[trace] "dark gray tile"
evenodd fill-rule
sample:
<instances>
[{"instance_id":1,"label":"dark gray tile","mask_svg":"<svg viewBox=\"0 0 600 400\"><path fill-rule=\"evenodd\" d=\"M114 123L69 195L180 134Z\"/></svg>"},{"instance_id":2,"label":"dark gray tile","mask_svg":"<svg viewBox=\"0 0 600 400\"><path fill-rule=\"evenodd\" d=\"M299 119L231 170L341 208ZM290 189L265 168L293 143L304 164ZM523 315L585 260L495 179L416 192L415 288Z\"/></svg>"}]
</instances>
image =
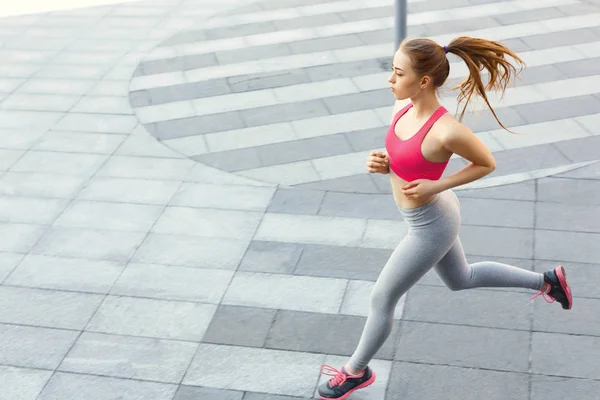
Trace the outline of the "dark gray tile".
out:
<instances>
[{"instance_id":1,"label":"dark gray tile","mask_svg":"<svg viewBox=\"0 0 600 400\"><path fill-rule=\"evenodd\" d=\"M533 179L525 182L508 185L496 186L487 188L466 190L459 190L455 192L460 199L465 198L483 198L498 199L517 200L536 201L536 183Z\"/></svg>"},{"instance_id":2,"label":"dark gray tile","mask_svg":"<svg viewBox=\"0 0 600 400\"><path fill-rule=\"evenodd\" d=\"M557 231L537 230L535 233L535 258L547 260L564 260L568 262L593 263L597 262L600 258L600 247L597 246L600 241L600 234L596 233L587 233L575 232Z\"/></svg>"},{"instance_id":3,"label":"dark gray tile","mask_svg":"<svg viewBox=\"0 0 600 400\"><path fill-rule=\"evenodd\" d=\"M273 22L264 21L259 23L253 23L238 25L233 25L222 27L208 29L203 31L207 40L214 40L230 38L243 37L253 35L276 32L278 29Z\"/></svg>"},{"instance_id":4,"label":"dark gray tile","mask_svg":"<svg viewBox=\"0 0 600 400\"><path fill-rule=\"evenodd\" d=\"M273 45L256 46L228 51L223 51L215 53L217 60L220 65L239 63L257 60L261 60L267 58L285 56L291 55L292 53L286 43L271 44Z\"/></svg>"},{"instance_id":5,"label":"dark gray tile","mask_svg":"<svg viewBox=\"0 0 600 400\"><path fill-rule=\"evenodd\" d=\"M450 161L447 165L442 175L442 178L448 176L457 172L463 168L467 165L467 161L461 158L455 158L450 160Z\"/></svg>"},{"instance_id":6,"label":"dark gray tile","mask_svg":"<svg viewBox=\"0 0 600 400\"><path fill-rule=\"evenodd\" d=\"M297 18L273 21L278 30L287 30L298 29L322 26L337 24L345 22L340 16L334 13L305 16ZM305 6L309 4L303 2L300 6Z\"/></svg>"},{"instance_id":7,"label":"dark gray tile","mask_svg":"<svg viewBox=\"0 0 600 400\"><path fill-rule=\"evenodd\" d=\"M541 202L554 202L569 205L581 204L582 205L600 205L600 182L593 180L572 179L564 178L546 178L538 181L538 193L537 200Z\"/></svg>"},{"instance_id":8,"label":"dark gray tile","mask_svg":"<svg viewBox=\"0 0 600 400\"><path fill-rule=\"evenodd\" d=\"M391 29L384 29L380 30L362 32L355 35L360 39L362 45L374 45L389 42L394 40L394 31Z\"/></svg>"},{"instance_id":9,"label":"dark gray tile","mask_svg":"<svg viewBox=\"0 0 600 400\"><path fill-rule=\"evenodd\" d=\"M529 340L530 332L488 328L403 321L395 354L395 360L402 361L459 366L519 372L528 372Z\"/></svg>"},{"instance_id":10,"label":"dark gray tile","mask_svg":"<svg viewBox=\"0 0 600 400\"><path fill-rule=\"evenodd\" d=\"M324 103L325 103L332 114L336 114L363 110L367 110L380 107L389 106L391 101L390 92L388 89L382 89L356 93L322 98Z\"/></svg>"},{"instance_id":11,"label":"dark gray tile","mask_svg":"<svg viewBox=\"0 0 600 400\"><path fill-rule=\"evenodd\" d=\"M208 388L188 386L180 386L173 400L243 400L244 392L235 391L219 389Z\"/></svg>"},{"instance_id":12,"label":"dark gray tile","mask_svg":"<svg viewBox=\"0 0 600 400\"><path fill-rule=\"evenodd\" d=\"M318 214L326 216L346 217L355 218L368 218L394 220L403 220L391 195L331 192L327 192Z\"/></svg>"},{"instance_id":13,"label":"dark gray tile","mask_svg":"<svg viewBox=\"0 0 600 400\"><path fill-rule=\"evenodd\" d=\"M185 70L214 66L218 64L217 60L214 54L210 53L208 54L203 54L183 56L159 60L145 61L138 66L138 76L157 74Z\"/></svg>"},{"instance_id":14,"label":"dark gray tile","mask_svg":"<svg viewBox=\"0 0 600 400\"><path fill-rule=\"evenodd\" d=\"M356 193L377 193L378 190L374 183L367 174L363 174L359 175L355 175L347 177L324 180L305 184L296 185L294 187L306 189L343 192Z\"/></svg>"},{"instance_id":15,"label":"dark gray tile","mask_svg":"<svg viewBox=\"0 0 600 400\"><path fill-rule=\"evenodd\" d=\"M194 160L210 166L216 168L229 172L234 172L257 168L261 167L262 163L256 148L251 147L227 151L202 154L190 157Z\"/></svg>"},{"instance_id":16,"label":"dark gray tile","mask_svg":"<svg viewBox=\"0 0 600 400\"><path fill-rule=\"evenodd\" d=\"M297 264L303 249L303 245L292 243L266 242L259 241L252 241L240 265L239 270L244 271L260 272L279 273L292 274Z\"/></svg>"},{"instance_id":17,"label":"dark gray tile","mask_svg":"<svg viewBox=\"0 0 600 400\"><path fill-rule=\"evenodd\" d=\"M381 148L385 145L385 137L387 133L387 129L383 127L347 132L344 135L352 148L352 150L356 152Z\"/></svg>"},{"instance_id":18,"label":"dark gray tile","mask_svg":"<svg viewBox=\"0 0 600 400\"><path fill-rule=\"evenodd\" d=\"M321 190L314 190L294 188L278 188L266 212L275 212L297 214L317 215L317 214L323 200L325 192Z\"/></svg>"},{"instance_id":19,"label":"dark gray tile","mask_svg":"<svg viewBox=\"0 0 600 400\"><path fill-rule=\"evenodd\" d=\"M562 72L565 76L569 78L584 77L590 76L598 74L598 67L600 64L600 57L596 57L587 59L574 61L555 64L555 67Z\"/></svg>"},{"instance_id":20,"label":"dark gray tile","mask_svg":"<svg viewBox=\"0 0 600 400\"><path fill-rule=\"evenodd\" d=\"M263 393L250 392L246 392L245 396L244 396L243 400L310 400L310 399L302 397L283 396Z\"/></svg>"},{"instance_id":21,"label":"dark gray tile","mask_svg":"<svg viewBox=\"0 0 600 400\"><path fill-rule=\"evenodd\" d=\"M289 163L351 153L352 149L342 134L336 135L328 135L305 139L278 143L256 147L254 148L257 153L263 167Z\"/></svg>"},{"instance_id":22,"label":"dark gray tile","mask_svg":"<svg viewBox=\"0 0 600 400\"><path fill-rule=\"evenodd\" d=\"M293 42L288 43L289 47L294 54L308 53L325 51L337 49L347 48L361 46L363 43L357 35L353 34L349 34L347 35L333 36Z\"/></svg>"},{"instance_id":23,"label":"dark gray tile","mask_svg":"<svg viewBox=\"0 0 600 400\"><path fill-rule=\"evenodd\" d=\"M413 400L447 399L478 400L484 398L488 400L528 400L528 375L509 372L504 372L437 365L430 365L394 362L386 395L386 400L408 399Z\"/></svg>"},{"instance_id":24,"label":"dark gray tile","mask_svg":"<svg viewBox=\"0 0 600 400\"><path fill-rule=\"evenodd\" d=\"M346 77L352 77L382 72L383 71L389 70L388 64L389 62L385 59L366 59L368 60L363 60L319 66L310 67L303 70L308 74L311 81L315 82Z\"/></svg>"},{"instance_id":25,"label":"dark gray tile","mask_svg":"<svg viewBox=\"0 0 600 400\"><path fill-rule=\"evenodd\" d=\"M152 104L151 99L147 90L139 90L137 91L129 92L129 102L133 108L142 107L148 106Z\"/></svg>"},{"instance_id":26,"label":"dark gray tile","mask_svg":"<svg viewBox=\"0 0 600 400\"><path fill-rule=\"evenodd\" d=\"M568 77L557 67L563 64L561 63L550 65L545 65L528 68L522 71L518 78L518 86L527 85L534 85L532 84L551 82L558 80L566 79Z\"/></svg>"},{"instance_id":27,"label":"dark gray tile","mask_svg":"<svg viewBox=\"0 0 600 400\"><path fill-rule=\"evenodd\" d=\"M158 47L163 47L174 46L180 44L198 42L207 40L206 30L186 30L186 31L178 33L172 36L168 39L159 44Z\"/></svg>"},{"instance_id":28,"label":"dark gray tile","mask_svg":"<svg viewBox=\"0 0 600 400\"><path fill-rule=\"evenodd\" d=\"M433 23L423 25L431 35L439 35L457 32L462 32L472 30L476 30L500 26L501 24L492 17L480 17L476 18L464 19L456 20L440 21Z\"/></svg>"},{"instance_id":29,"label":"dark gray tile","mask_svg":"<svg viewBox=\"0 0 600 400\"><path fill-rule=\"evenodd\" d=\"M259 107L247 110L239 111L244 122L250 127L278 123L324 116L331 115L325 103L321 100L311 100L299 102L269 106Z\"/></svg>"},{"instance_id":30,"label":"dark gray tile","mask_svg":"<svg viewBox=\"0 0 600 400\"><path fill-rule=\"evenodd\" d=\"M462 224L471 225L496 226L522 228L534 228L534 203L530 201L502 200L498 199L464 198L460 200L461 206Z\"/></svg>"},{"instance_id":31,"label":"dark gray tile","mask_svg":"<svg viewBox=\"0 0 600 400\"><path fill-rule=\"evenodd\" d=\"M462 122L475 132L480 132L498 129L502 128L490 110L486 108L481 110L465 112ZM527 122L520 112L519 107L505 107L501 108L495 109L496 114L503 125L509 128L515 126L522 125ZM458 118L464 106L464 102L459 105L459 108L456 117ZM539 108L540 104L536 103ZM455 110L448 110L453 112Z\"/></svg>"},{"instance_id":32,"label":"dark gray tile","mask_svg":"<svg viewBox=\"0 0 600 400\"><path fill-rule=\"evenodd\" d=\"M460 233L460 237L464 247L465 252L468 254L492 257L508 257L528 259L533 257L533 229L527 229L478 226L462 225Z\"/></svg>"},{"instance_id":33,"label":"dark gray tile","mask_svg":"<svg viewBox=\"0 0 600 400\"><path fill-rule=\"evenodd\" d=\"M530 10L525 10L513 13L497 15L494 18L503 25L509 25L542 20L564 17L564 13L563 13L558 9L554 7L548 7L550 8L545 8Z\"/></svg>"},{"instance_id":34,"label":"dark gray tile","mask_svg":"<svg viewBox=\"0 0 600 400\"><path fill-rule=\"evenodd\" d=\"M557 230L600 233L600 214L598 211L598 205L565 204L561 203L556 203L538 202L536 205L536 228L540 229Z\"/></svg>"},{"instance_id":35,"label":"dark gray tile","mask_svg":"<svg viewBox=\"0 0 600 400\"><path fill-rule=\"evenodd\" d=\"M542 145L532 146L495 152L494 156L496 160L496 169L489 177L499 176L503 175L529 171L570 164L571 162L559 151L551 144L544 144ZM506 134L509 135L508 131Z\"/></svg>"},{"instance_id":36,"label":"dark gray tile","mask_svg":"<svg viewBox=\"0 0 600 400\"><path fill-rule=\"evenodd\" d=\"M228 112L226 113L216 114L198 117L194 117L153 123L144 125L147 131L152 133L161 140L171 139L197 135L200 134L212 133L244 128L247 127L239 112Z\"/></svg>"},{"instance_id":37,"label":"dark gray tile","mask_svg":"<svg viewBox=\"0 0 600 400\"><path fill-rule=\"evenodd\" d=\"M565 269L569 283L575 297L575 302L580 297L584 297L600 299L600 286L596 283L600 281L600 264L588 264L568 262L563 260L535 260L534 265L535 271L541 273L553 269L559 265L563 265Z\"/></svg>"},{"instance_id":38,"label":"dark gray tile","mask_svg":"<svg viewBox=\"0 0 600 400\"><path fill-rule=\"evenodd\" d=\"M202 340L205 343L223 344L252 347L262 347L275 317L275 310L234 306L227 306L221 305L217 310Z\"/></svg>"},{"instance_id":39,"label":"dark gray tile","mask_svg":"<svg viewBox=\"0 0 600 400\"><path fill-rule=\"evenodd\" d=\"M529 296L523 293L497 291L469 290L453 292L444 287L417 285L409 290L403 316L403 320L452 324L521 330L529 330L530 325Z\"/></svg>"},{"instance_id":40,"label":"dark gray tile","mask_svg":"<svg viewBox=\"0 0 600 400\"><path fill-rule=\"evenodd\" d=\"M580 400L596 400L600 391L600 382L587 379L581 379L532 375L531 378L531 395L530 400L561 400L570 398Z\"/></svg>"},{"instance_id":41,"label":"dark gray tile","mask_svg":"<svg viewBox=\"0 0 600 400\"><path fill-rule=\"evenodd\" d=\"M280 87L312 82L306 71L302 69L295 69L293 70L279 71L230 77L227 80L231 89L235 93L244 92L248 91Z\"/></svg>"},{"instance_id":42,"label":"dark gray tile","mask_svg":"<svg viewBox=\"0 0 600 400\"><path fill-rule=\"evenodd\" d=\"M168 86L138 91L130 92L130 99L134 107L163 104L172 102L202 98L228 94L232 92L225 79L218 79L193 83Z\"/></svg>"},{"instance_id":43,"label":"dark gray tile","mask_svg":"<svg viewBox=\"0 0 600 400\"><path fill-rule=\"evenodd\" d=\"M312 352L346 356L351 356L359 342L366 321L365 317L286 311L280 310L270 331L265 344L266 348L308 352ZM375 354L374 358L391 360L393 356L394 343L398 332L398 325L396 321L392 332L380 350Z\"/></svg>"},{"instance_id":44,"label":"dark gray tile","mask_svg":"<svg viewBox=\"0 0 600 400\"><path fill-rule=\"evenodd\" d=\"M518 53L520 52L529 51L533 49L528 45L519 38L511 38L513 39L509 39L501 40L500 42L513 51Z\"/></svg>"},{"instance_id":45,"label":"dark gray tile","mask_svg":"<svg viewBox=\"0 0 600 400\"><path fill-rule=\"evenodd\" d=\"M534 303L533 331L561 333L577 335L600 336L600 314L598 310L600 306L600 299L591 299L579 297L575 291L572 309L565 311L559 303L555 302L550 304L546 303L541 296ZM574 291L573 283L569 281L569 282ZM570 278L570 274L566 276Z\"/></svg>"},{"instance_id":46,"label":"dark gray tile","mask_svg":"<svg viewBox=\"0 0 600 400\"><path fill-rule=\"evenodd\" d=\"M600 369L597 368L598 350L600 347L600 337L580 336L551 333L533 332L532 343L532 372L537 374L554 375L565 377L572 377L587 378L600 380Z\"/></svg>"},{"instance_id":47,"label":"dark gray tile","mask_svg":"<svg viewBox=\"0 0 600 400\"><path fill-rule=\"evenodd\" d=\"M600 163L597 162L586 166L577 168L567 172L555 175L553 177L564 178L592 179L600 179Z\"/></svg>"},{"instance_id":48,"label":"dark gray tile","mask_svg":"<svg viewBox=\"0 0 600 400\"><path fill-rule=\"evenodd\" d=\"M293 274L300 275L319 276L346 279L356 279L370 281L375 281L391 255L392 250L382 249L377 249L357 248L338 246L304 245L304 250L295 270Z\"/></svg>"},{"instance_id":49,"label":"dark gray tile","mask_svg":"<svg viewBox=\"0 0 600 400\"><path fill-rule=\"evenodd\" d=\"M368 19L373 19L386 18L394 14L394 6L384 6L380 7L365 9L360 9L342 12L338 13L342 20L346 22L351 22L363 20Z\"/></svg>"},{"instance_id":50,"label":"dark gray tile","mask_svg":"<svg viewBox=\"0 0 600 400\"><path fill-rule=\"evenodd\" d=\"M555 143L556 148L574 163L588 161L594 161L599 159L597 150L600 145L600 135L596 135L594 136L581 138Z\"/></svg>"},{"instance_id":51,"label":"dark gray tile","mask_svg":"<svg viewBox=\"0 0 600 400\"><path fill-rule=\"evenodd\" d=\"M382 194L391 194L392 192L391 184L389 174L370 174L369 177L377 190L374 191Z\"/></svg>"},{"instance_id":52,"label":"dark gray tile","mask_svg":"<svg viewBox=\"0 0 600 400\"><path fill-rule=\"evenodd\" d=\"M582 28L580 29L575 29L564 31L549 33L533 35L521 37L521 39L532 48L537 50L555 47L572 45L593 42L599 40L598 36L588 28Z\"/></svg>"}]
</instances>

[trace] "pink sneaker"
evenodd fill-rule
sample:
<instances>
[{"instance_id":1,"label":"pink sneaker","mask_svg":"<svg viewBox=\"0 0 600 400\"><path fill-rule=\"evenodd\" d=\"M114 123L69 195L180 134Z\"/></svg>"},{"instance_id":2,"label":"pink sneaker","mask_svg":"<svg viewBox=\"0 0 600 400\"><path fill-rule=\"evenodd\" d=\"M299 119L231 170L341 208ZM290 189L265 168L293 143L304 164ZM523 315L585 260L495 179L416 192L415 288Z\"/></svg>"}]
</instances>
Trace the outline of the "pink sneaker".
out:
<instances>
[{"instance_id":1,"label":"pink sneaker","mask_svg":"<svg viewBox=\"0 0 600 400\"><path fill-rule=\"evenodd\" d=\"M557 301L561 304L563 309L571 309L572 305L572 296L570 287L568 283L564 267L559 266L552 270L548 271L544 273L544 281L549 285L546 291L541 291L537 294L531 297L532 300L540 295L542 295L547 302L550 303ZM546 298L547 295L550 299Z\"/></svg>"},{"instance_id":2,"label":"pink sneaker","mask_svg":"<svg viewBox=\"0 0 600 400\"><path fill-rule=\"evenodd\" d=\"M368 367L359 375L349 375L343 366L341 372L328 365L321 365L321 373L332 376L334 377L320 386L319 385L318 392L321 398L326 400L333 399L345 399L349 396L356 390L367 387L375 381L376 377L375 373Z\"/></svg>"}]
</instances>

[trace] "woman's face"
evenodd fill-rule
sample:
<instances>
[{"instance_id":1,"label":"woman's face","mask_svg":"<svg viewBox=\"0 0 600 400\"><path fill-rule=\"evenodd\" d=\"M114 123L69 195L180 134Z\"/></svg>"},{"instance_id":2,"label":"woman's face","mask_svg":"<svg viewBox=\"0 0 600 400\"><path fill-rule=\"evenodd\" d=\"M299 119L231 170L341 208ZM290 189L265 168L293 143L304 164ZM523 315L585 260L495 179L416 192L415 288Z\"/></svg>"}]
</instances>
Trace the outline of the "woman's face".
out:
<instances>
[{"instance_id":1,"label":"woman's face","mask_svg":"<svg viewBox=\"0 0 600 400\"><path fill-rule=\"evenodd\" d=\"M394 56L392 68L392 74L388 80L391 85L391 88L396 99L399 100L416 97L421 90L421 79L416 74L412 68L410 58L399 49Z\"/></svg>"}]
</instances>

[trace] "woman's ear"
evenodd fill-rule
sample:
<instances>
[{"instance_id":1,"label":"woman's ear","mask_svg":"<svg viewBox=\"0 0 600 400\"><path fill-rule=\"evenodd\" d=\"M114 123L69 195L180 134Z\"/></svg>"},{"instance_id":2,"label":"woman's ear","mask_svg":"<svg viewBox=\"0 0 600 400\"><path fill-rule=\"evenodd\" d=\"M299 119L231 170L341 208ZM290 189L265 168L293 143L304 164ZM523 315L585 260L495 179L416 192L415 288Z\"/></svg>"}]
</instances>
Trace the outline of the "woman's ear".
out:
<instances>
[{"instance_id":1,"label":"woman's ear","mask_svg":"<svg viewBox=\"0 0 600 400\"><path fill-rule=\"evenodd\" d=\"M421 80L420 85L421 89L425 89L430 85L431 81L430 77L428 76L424 76Z\"/></svg>"}]
</instances>

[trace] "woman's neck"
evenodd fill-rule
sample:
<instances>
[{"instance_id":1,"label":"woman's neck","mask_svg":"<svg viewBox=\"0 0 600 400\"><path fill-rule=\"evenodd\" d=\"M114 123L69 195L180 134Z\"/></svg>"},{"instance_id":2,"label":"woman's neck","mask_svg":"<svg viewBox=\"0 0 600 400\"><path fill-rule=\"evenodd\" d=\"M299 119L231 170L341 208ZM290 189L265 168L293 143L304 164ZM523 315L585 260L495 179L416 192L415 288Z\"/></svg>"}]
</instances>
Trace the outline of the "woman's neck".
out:
<instances>
[{"instance_id":1,"label":"woman's neck","mask_svg":"<svg viewBox=\"0 0 600 400\"><path fill-rule=\"evenodd\" d=\"M410 99L413 105L414 113L415 118L420 119L426 119L430 117L433 112L441 106L441 104L438 99L435 93L423 93L417 97Z\"/></svg>"}]
</instances>

